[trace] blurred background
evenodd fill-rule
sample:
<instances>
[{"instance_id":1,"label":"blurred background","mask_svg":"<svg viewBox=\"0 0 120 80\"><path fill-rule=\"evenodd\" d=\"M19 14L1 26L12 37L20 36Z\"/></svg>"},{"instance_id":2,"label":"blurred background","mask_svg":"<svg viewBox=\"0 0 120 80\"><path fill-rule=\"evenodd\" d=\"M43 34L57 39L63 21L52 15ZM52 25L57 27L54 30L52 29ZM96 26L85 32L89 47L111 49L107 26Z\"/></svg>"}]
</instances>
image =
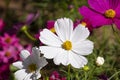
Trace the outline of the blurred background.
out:
<instances>
[{"instance_id":1,"label":"blurred background","mask_svg":"<svg viewBox=\"0 0 120 80\"><path fill-rule=\"evenodd\" d=\"M79 21L83 18L80 14L78 10L78 8L84 5L88 6L87 1L88 0L0 0L0 20L1 18L4 22L4 27L0 32L0 36L5 36L5 33L8 33L9 35L10 36L14 34L19 38L19 42L21 46L25 46L29 44L32 46L39 46L40 44L39 40L35 41L31 39L30 38L26 33L22 32L21 31L21 27L20 27L22 24L22 27L27 25L28 26L27 29L30 34L35 37L36 34L39 34L39 31L43 29L44 28L48 27L47 23L52 20L53 21L54 21L59 18L65 17L70 18L75 22L75 21ZM96 56L95 57L99 55L104 56L106 65L104 65L102 70L95 73L100 73L102 72L109 75L110 76L118 70L120 70L120 43L114 34L113 29L109 26L103 26L103 27L96 29L92 30L91 34L92 35L88 38L94 42L95 48L93 54L93 55L88 56L88 58L93 64L94 62L92 56ZM13 72L15 72L17 70L12 67L11 66L12 62L9 62L4 64L4 63L1 58L0 65L0 69L1 67L3 71L0 72L0 80L13 80ZM58 69L58 66L52 66L55 64L51 64L48 68L47 66L48 69L54 70ZM120 80L120 77L118 73L115 78L112 80ZM120 32L114 25L114 29L119 35L120 33ZM1 76L5 74L8 75L8 79L3 78L3 76ZM7 64L9 64L5 69L4 71L2 67ZM47 74L49 74L49 70L45 70ZM30 18L31 14L35 17L34 18ZM6 47L2 44L0 47ZM13 62L19 60L19 58L13 61ZM2 48L0 50L1 50L0 52L4 49ZM19 55L21 48L18 53ZM29 17L30 19L30 20L28 19ZM2 39L1 37L0 41ZM6 73L9 72L9 74ZM7 68L7 72L6 70Z\"/></svg>"}]
</instances>

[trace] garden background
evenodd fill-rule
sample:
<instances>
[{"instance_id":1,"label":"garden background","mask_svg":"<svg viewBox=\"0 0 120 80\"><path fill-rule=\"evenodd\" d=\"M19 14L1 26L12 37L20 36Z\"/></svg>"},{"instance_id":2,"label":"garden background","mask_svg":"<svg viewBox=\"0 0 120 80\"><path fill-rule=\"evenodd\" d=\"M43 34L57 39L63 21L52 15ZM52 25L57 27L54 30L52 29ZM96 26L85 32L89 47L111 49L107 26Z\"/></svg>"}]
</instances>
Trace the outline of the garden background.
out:
<instances>
[{"instance_id":1,"label":"garden background","mask_svg":"<svg viewBox=\"0 0 120 80\"><path fill-rule=\"evenodd\" d=\"M29 46L29 50L31 46L40 46L41 44L38 38L38 35L41 30L48 27L50 21L54 21L58 19L58 18L62 18L66 17L71 19L75 22L81 23L80 22L83 18L83 17L78 10L82 5L88 6L87 0L0 0L0 26L2 26L0 30L0 41L1 39L0 46L0 53L9 49L8 47L12 45L8 45L5 49L2 48L7 46L2 44L1 45L3 37L5 37L6 32L8 36L12 36L15 35L19 40L18 44L17 47L20 48L22 46L22 49L20 49L18 49L17 55L19 57L20 50L21 50L24 48L28 48L28 44ZM103 27L97 28L91 30L91 35L90 33L89 39L94 42L94 48L93 53L87 56L88 62L87 66L89 67L89 71L84 71L84 69L79 69L71 68L71 80L116 80L120 80L120 33L119 28L118 30L114 24L112 28L111 25L104 25ZM67 77L67 72L66 74L67 69L64 65L57 66L51 61L53 60L48 60L48 65L43 68L42 71L42 77L40 80L48 80L53 71L55 71L59 72L60 76L68 78ZM6 63L2 62L2 59L0 59L0 80L14 80L14 73L17 69L10 64L20 59L17 59L13 61L9 61ZM100 56L104 57L105 62L102 66L96 67L95 63L96 59L99 55ZM28 32L27 34L21 26L27 26L27 30ZM32 15L31 19L27 21L28 16L29 16ZM87 74L87 78L85 79L85 74ZM12 41L14 37L10 37ZM34 37L35 38L31 38L30 36ZM77 73L74 72L78 71L77 72ZM15 52L10 52L13 53ZM88 77L91 76L90 78Z\"/></svg>"}]
</instances>

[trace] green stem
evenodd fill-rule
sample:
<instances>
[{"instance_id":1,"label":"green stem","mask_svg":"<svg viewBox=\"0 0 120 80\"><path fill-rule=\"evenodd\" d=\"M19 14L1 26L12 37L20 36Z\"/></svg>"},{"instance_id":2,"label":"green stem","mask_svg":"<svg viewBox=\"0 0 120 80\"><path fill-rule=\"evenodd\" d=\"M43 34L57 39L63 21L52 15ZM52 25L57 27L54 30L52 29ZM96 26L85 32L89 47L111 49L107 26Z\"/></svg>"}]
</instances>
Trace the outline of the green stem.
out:
<instances>
[{"instance_id":1,"label":"green stem","mask_svg":"<svg viewBox=\"0 0 120 80\"><path fill-rule=\"evenodd\" d=\"M69 79L66 80L70 80L70 71L71 65L68 65L68 74L67 78Z\"/></svg>"},{"instance_id":2,"label":"green stem","mask_svg":"<svg viewBox=\"0 0 120 80\"><path fill-rule=\"evenodd\" d=\"M84 71L85 76L85 80L87 80L87 73L88 72Z\"/></svg>"},{"instance_id":3,"label":"green stem","mask_svg":"<svg viewBox=\"0 0 120 80\"><path fill-rule=\"evenodd\" d=\"M117 72L111 76L108 80L110 80L116 75L120 73L120 71Z\"/></svg>"},{"instance_id":4,"label":"green stem","mask_svg":"<svg viewBox=\"0 0 120 80\"><path fill-rule=\"evenodd\" d=\"M37 40L29 34L27 30L22 31L25 33L27 37L34 41Z\"/></svg>"},{"instance_id":5,"label":"green stem","mask_svg":"<svg viewBox=\"0 0 120 80\"><path fill-rule=\"evenodd\" d=\"M90 73L88 77L88 80L92 80L93 75L96 68L96 67L97 66L93 67L93 69Z\"/></svg>"},{"instance_id":6,"label":"green stem","mask_svg":"<svg viewBox=\"0 0 120 80\"><path fill-rule=\"evenodd\" d=\"M114 25L111 25L112 27L113 32L118 42L120 43L120 38L119 40L120 37L119 37L117 32L115 30L113 26Z\"/></svg>"}]
</instances>

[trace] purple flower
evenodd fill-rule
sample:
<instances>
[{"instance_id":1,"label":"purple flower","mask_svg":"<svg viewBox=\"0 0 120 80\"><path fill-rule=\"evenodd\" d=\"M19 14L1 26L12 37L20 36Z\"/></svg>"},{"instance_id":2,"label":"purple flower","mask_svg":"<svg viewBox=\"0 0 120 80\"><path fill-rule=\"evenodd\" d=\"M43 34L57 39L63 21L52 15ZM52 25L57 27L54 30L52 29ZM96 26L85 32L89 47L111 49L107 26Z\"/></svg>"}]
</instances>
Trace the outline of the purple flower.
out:
<instances>
[{"instance_id":1,"label":"purple flower","mask_svg":"<svg viewBox=\"0 0 120 80\"><path fill-rule=\"evenodd\" d=\"M89 19L92 24L94 28L97 28L104 25L108 25L115 24L119 30L120 28L120 0L88 0L88 5L89 3L90 7L82 6L84 7L79 8L79 10L82 16L83 14L84 18L85 18Z\"/></svg>"},{"instance_id":2,"label":"purple flower","mask_svg":"<svg viewBox=\"0 0 120 80\"><path fill-rule=\"evenodd\" d=\"M17 60L19 60L19 57L18 57L21 50L26 49L30 51L31 51L31 46L32 48L31 44L25 45L20 44L20 42L19 37L18 39L16 35L12 35L12 36L7 33L5 33L4 36L0 36L0 59L5 63L11 63Z\"/></svg>"},{"instance_id":3,"label":"purple flower","mask_svg":"<svg viewBox=\"0 0 120 80\"><path fill-rule=\"evenodd\" d=\"M79 24L81 23L81 20L77 19L75 20L73 26L74 24L74 28Z\"/></svg>"},{"instance_id":4,"label":"purple flower","mask_svg":"<svg viewBox=\"0 0 120 80\"><path fill-rule=\"evenodd\" d=\"M10 46L8 47L3 47L3 49L4 50L0 51L0 56L4 63L8 63L10 59L13 59L14 61L17 60L18 56L17 58L18 52L14 46Z\"/></svg>"},{"instance_id":5,"label":"purple flower","mask_svg":"<svg viewBox=\"0 0 120 80\"><path fill-rule=\"evenodd\" d=\"M104 74L102 74L97 77L101 80L108 80L108 77Z\"/></svg>"},{"instance_id":6,"label":"purple flower","mask_svg":"<svg viewBox=\"0 0 120 80\"><path fill-rule=\"evenodd\" d=\"M66 80L66 78L65 77L61 77L59 73L57 71L53 71L50 77L49 76L49 80Z\"/></svg>"},{"instance_id":7,"label":"purple flower","mask_svg":"<svg viewBox=\"0 0 120 80\"><path fill-rule=\"evenodd\" d=\"M90 32L92 32L94 28L93 27L89 19L85 18L87 19L84 18L81 22L82 24L82 22L86 23L86 27L88 28Z\"/></svg>"},{"instance_id":8,"label":"purple flower","mask_svg":"<svg viewBox=\"0 0 120 80\"><path fill-rule=\"evenodd\" d=\"M12 45L19 42L19 40L16 36L15 34L11 36L7 33L4 33L4 36L0 36L0 42L3 46L7 46Z\"/></svg>"}]
</instances>

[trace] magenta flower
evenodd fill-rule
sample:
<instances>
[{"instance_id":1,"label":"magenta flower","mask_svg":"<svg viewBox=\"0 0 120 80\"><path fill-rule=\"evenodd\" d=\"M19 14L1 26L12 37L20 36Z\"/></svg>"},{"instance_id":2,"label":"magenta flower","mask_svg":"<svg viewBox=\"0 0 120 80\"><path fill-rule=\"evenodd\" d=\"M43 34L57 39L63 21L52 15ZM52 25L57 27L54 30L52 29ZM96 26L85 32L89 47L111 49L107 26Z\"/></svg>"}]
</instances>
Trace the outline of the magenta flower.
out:
<instances>
[{"instance_id":1,"label":"magenta flower","mask_svg":"<svg viewBox=\"0 0 120 80\"><path fill-rule=\"evenodd\" d=\"M49 80L66 80L66 78L65 77L61 77L61 76L57 71L53 71L49 78Z\"/></svg>"},{"instance_id":2,"label":"magenta flower","mask_svg":"<svg viewBox=\"0 0 120 80\"><path fill-rule=\"evenodd\" d=\"M4 32L4 36L0 36L0 42L3 46L7 46L12 45L19 42L19 39L15 36L17 35L10 36L9 34L5 33Z\"/></svg>"},{"instance_id":3,"label":"magenta flower","mask_svg":"<svg viewBox=\"0 0 120 80\"><path fill-rule=\"evenodd\" d=\"M3 49L4 50L0 51L0 56L4 63L9 63L7 62L11 59L15 61L16 59L17 61L18 56L17 58L18 52L14 46L10 46L8 47L3 47Z\"/></svg>"},{"instance_id":4,"label":"magenta flower","mask_svg":"<svg viewBox=\"0 0 120 80\"><path fill-rule=\"evenodd\" d=\"M74 28L79 24L81 23L81 20L77 19L75 20L73 26L74 24Z\"/></svg>"},{"instance_id":5,"label":"magenta flower","mask_svg":"<svg viewBox=\"0 0 120 80\"><path fill-rule=\"evenodd\" d=\"M4 26L5 26L5 21L4 23L3 19L0 18L0 31L2 31Z\"/></svg>"},{"instance_id":6,"label":"magenta flower","mask_svg":"<svg viewBox=\"0 0 120 80\"><path fill-rule=\"evenodd\" d=\"M88 0L88 5L89 3L90 7L82 6L84 7L79 8L79 10L82 16L83 15L84 17L85 18L89 19L95 29L96 28L104 25L108 25L115 24L119 30L120 28L120 0Z\"/></svg>"},{"instance_id":7,"label":"magenta flower","mask_svg":"<svg viewBox=\"0 0 120 80\"><path fill-rule=\"evenodd\" d=\"M88 31L92 32L94 28L93 27L89 19L85 18L87 19L84 18L81 22L82 24L82 22L86 24L86 27L90 30Z\"/></svg>"}]
</instances>

